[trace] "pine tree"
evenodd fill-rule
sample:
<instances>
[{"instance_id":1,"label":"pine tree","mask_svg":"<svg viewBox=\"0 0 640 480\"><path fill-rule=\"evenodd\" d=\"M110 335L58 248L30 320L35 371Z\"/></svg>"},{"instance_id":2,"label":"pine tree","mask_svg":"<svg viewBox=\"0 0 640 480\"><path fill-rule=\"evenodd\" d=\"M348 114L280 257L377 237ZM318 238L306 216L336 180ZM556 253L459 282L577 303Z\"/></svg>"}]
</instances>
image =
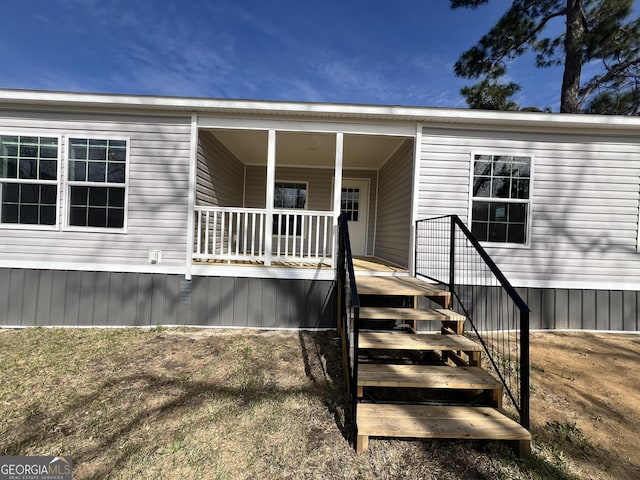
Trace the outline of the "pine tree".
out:
<instances>
[{"instance_id":1,"label":"pine tree","mask_svg":"<svg viewBox=\"0 0 640 480\"><path fill-rule=\"evenodd\" d=\"M463 53L454 68L456 75L481 81L476 85L461 90L471 108L517 109L510 97L520 89L515 83L502 84L498 81L506 72L511 61L527 52L534 53L537 68L564 65L559 111L566 113L617 113L637 115L640 109L640 18L629 20L634 0L514 0L508 10L476 45ZM475 8L487 4L489 0L450 0L451 8ZM558 36L544 36L555 19L564 19L566 29ZM584 65L598 68L597 73L586 79L582 77Z\"/></svg>"}]
</instances>

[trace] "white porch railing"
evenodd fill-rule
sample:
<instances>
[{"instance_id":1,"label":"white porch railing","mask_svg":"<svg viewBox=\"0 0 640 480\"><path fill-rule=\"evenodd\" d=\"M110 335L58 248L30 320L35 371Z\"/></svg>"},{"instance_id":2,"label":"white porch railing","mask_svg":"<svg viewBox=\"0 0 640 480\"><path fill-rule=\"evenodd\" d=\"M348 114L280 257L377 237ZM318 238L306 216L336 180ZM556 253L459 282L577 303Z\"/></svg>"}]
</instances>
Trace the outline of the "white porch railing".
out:
<instances>
[{"instance_id":1,"label":"white porch railing","mask_svg":"<svg viewBox=\"0 0 640 480\"><path fill-rule=\"evenodd\" d=\"M274 209L272 232L266 232L266 209L196 206L196 232L193 259L199 260L253 261L263 263L273 261L281 261L305 263L322 263L331 259L333 248L333 212ZM270 252L265 251L265 235L272 235L272 247Z\"/></svg>"}]
</instances>

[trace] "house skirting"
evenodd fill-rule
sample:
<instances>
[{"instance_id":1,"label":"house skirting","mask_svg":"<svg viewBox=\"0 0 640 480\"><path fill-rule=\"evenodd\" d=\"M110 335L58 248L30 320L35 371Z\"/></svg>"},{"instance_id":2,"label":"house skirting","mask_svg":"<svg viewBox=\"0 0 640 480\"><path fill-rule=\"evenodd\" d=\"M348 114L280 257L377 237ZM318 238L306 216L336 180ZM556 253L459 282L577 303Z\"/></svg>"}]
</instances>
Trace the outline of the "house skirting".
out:
<instances>
[{"instance_id":1,"label":"house skirting","mask_svg":"<svg viewBox=\"0 0 640 480\"><path fill-rule=\"evenodd\" d=\"M307 329L335 327L334 281L263 278L213 277L195 277L188 283L182 275L164 274L39 270L0 268L0 325L8 327L43 326L94 326L98 327L175 325L192 326Z\"/></svg>"},{"instance_id":2,"label":"house skirting","mask_svg":"<svg viewBox=\"0 0 640 480\"><path fill-rule=\"evenodd\" d=\"M531 310L529 321L531 330L580 330L632 332L640 332L640 292L632 290L608 290L516 287L516 289ZM469 313L481 330L501 330L506 328L503 322L514 311L514 307L502 290L496 287L466 286L458 286L458 293L465 304L469 306ZM424 325L422 330L438 330L438 325Z\"/></svg>"}]
</instances>

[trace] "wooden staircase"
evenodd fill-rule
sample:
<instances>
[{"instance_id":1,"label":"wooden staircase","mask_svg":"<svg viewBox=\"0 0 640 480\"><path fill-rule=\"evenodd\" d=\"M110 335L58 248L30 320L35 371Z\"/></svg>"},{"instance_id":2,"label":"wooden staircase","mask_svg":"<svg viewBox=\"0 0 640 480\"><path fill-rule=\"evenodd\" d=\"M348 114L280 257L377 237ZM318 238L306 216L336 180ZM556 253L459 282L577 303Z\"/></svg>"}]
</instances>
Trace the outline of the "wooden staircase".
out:
<instances>
[{"instance_id":1,"label":"wooden staircase","mask_svg":"<svg viewBox=\"0 0 640 480\"><path fill-rule=\"evenodd\" d=\"M482 368L482 346L464 335L465 317L449 309L451 302L450 293L416 278L407 276L356 276L356 285L360 299L358 349L356 357L358 364L356 384L358 401L356 418L357 432L357 451L367 451L370 437L502 440L512 442L521 456L530 456L531 434L501 411L503 392L502 384ZM417 306L419 297L426 297L442 308L431 309L379 306L386 302L393 305L406 304ZM435 322L440 322L440 332L419 333L418 322Z\"/></svg>"}]
</instances>

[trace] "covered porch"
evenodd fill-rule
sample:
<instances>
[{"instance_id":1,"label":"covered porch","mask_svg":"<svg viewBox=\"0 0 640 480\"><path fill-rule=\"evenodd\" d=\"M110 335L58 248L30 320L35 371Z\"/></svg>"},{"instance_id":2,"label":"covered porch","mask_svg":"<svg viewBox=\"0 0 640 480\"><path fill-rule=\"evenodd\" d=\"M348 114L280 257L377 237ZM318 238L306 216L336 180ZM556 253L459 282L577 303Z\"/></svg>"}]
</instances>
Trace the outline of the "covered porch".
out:
<instances>
[{"instance_id":1,"label":"covered porch","mask_svg":"<svg viewBox=\"0 0 640 480\"><path fill-rule=\"evenodd\" d=\"M278 268L331 272L335 266L337 218L342 211L348 214L353 255L387 267L407 269L410 262L412 191L415 150L413 137L407 135L240 128L211 127L198 130L192 263L198 274L217 275L231 268L273 269Z\"/></svg>"}]
</instances>

